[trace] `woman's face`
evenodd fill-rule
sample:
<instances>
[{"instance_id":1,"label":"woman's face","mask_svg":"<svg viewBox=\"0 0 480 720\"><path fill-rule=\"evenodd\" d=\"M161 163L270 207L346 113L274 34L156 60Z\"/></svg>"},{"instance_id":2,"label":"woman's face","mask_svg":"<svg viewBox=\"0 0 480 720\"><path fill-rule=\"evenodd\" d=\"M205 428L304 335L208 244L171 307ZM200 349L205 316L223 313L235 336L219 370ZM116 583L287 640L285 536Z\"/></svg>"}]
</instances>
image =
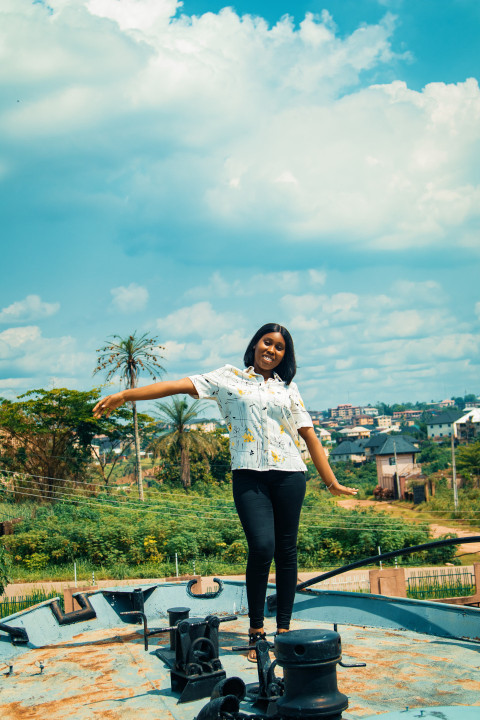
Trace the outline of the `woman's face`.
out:
<instances>
[{"instance_id":1,"label":"woman's face","mask_svg":"<svg viewBox=\"0 0 480 720\"><path fill-rule=\"evenodd\" d=\"M286 348L283 336L278 332L274 332L263 335L254 347L254 368L256 372L265 376L270 377L274 369L280 364L284 357Z\"/></svg>"}]
</instances>

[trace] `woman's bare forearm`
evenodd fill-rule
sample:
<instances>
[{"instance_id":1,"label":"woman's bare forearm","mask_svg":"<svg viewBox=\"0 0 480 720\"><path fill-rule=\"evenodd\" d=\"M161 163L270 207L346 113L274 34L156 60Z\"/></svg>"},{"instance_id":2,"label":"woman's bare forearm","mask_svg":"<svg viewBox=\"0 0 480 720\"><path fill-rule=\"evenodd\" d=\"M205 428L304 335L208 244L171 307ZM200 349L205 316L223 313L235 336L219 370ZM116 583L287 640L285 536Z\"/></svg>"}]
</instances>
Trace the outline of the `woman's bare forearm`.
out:
<instances>
[{"instance_id":1,"label":"woman's bare forearm","mask_svg":"<svg viewBox=\"0 0 480 720\"><path fill-rule=\"evenodd\" d=\"M192 382L188 377L183 379L172 381L163 381L151 384L146 386L129 389L124 390L120 393L125 401L135 401L157 399L167 397L178 394L186 394L195 395L196 391Z\"/></svg>"},{"instance_id":2,"label":"woman's bare forearm","mask_svg":"<svg viewBox=\"0 0 480 720\"><path fill-rule=\"evenodd\" d=\"M110 413L120 407L126 402L134 402L144 400L158 399L178 394L183 394L196 395L196 389L189 377L173 381L163 381L151 384L143 387L128 389L122 391L102 398L96 405L93 410L94 416L98 418L104 414L108 417Z\"/></svg>"},{"instance_id":3,"label":"woman's bare forearm","mask_svg":"<svg viewBox=\"0 0 480 720\"><path fill-rule=\"evenodd\" d=\"M336 478L334 473L329 463L324 449L313 428L311 427L299 428L299 434L304 440L307 446L311 458L317 471L328 488L333 495L353 495L357 493L356 489L347 487L340 484Z\"/></svg>"}]
</instances>

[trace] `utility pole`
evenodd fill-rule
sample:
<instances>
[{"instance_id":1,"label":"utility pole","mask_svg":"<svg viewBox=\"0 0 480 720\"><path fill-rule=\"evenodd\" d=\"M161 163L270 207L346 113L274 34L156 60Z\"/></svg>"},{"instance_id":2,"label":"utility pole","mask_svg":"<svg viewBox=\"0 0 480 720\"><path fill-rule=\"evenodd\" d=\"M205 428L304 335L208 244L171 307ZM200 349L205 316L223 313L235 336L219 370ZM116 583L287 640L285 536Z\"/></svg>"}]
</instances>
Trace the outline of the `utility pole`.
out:
<instances>
[{"instance_id":1,"label":"utility pole","mask_svg":"<svg viewBox=\"0 0 480 720\"><path fill-rule=\"evenodd\" d=\"M454 443L455 435L455 425L453 422L452 426L451 443L452 465L452 481L454 501L454 507L456 512L458 509L458 494L456 474L455 453L455 441Z\"/></svg>"},{"instance_id":2,"label":"utility pole","mask_svg":"<svg viewBox=\"0 0 480 720\"><path fill-rule=\"evenodd\" d=\"M395 470L396 484L398 500L402 499L401 498L400 489L400 485L398 469L397 461L396 446L395 439L393 439L394 456L395 466Z\"/></svg>"}]
</instances>

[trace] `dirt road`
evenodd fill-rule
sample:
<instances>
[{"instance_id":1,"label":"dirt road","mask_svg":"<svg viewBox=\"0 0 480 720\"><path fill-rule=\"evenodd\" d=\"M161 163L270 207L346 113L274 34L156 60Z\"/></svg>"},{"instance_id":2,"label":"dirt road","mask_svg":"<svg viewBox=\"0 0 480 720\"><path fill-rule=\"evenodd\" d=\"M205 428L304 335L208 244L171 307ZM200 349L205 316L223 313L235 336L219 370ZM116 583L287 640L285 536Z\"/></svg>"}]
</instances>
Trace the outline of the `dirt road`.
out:
<instances>
[{"instance_id":1,"label":"dirt road","mask_svg":"<svg viewBox=\"0 0 480 720\"><path fill-rule=\"evenodd\" d=\"M380 512L390 512L401 518L402 512L393 504L368 500L362 500L354 498L348 498L338 501L338 505L351 510L362 507L373 507ZM433 537L436 538L449 533L453 533L460 537L468 537L474 535L480 535L480 528L469 530L465 530L443 524L434 523L430 523L430 530ZM462 544L458 546L458 554L465 554L480 553L480 542L476 543L472 543Z\"/></svg>"}]
</instances>

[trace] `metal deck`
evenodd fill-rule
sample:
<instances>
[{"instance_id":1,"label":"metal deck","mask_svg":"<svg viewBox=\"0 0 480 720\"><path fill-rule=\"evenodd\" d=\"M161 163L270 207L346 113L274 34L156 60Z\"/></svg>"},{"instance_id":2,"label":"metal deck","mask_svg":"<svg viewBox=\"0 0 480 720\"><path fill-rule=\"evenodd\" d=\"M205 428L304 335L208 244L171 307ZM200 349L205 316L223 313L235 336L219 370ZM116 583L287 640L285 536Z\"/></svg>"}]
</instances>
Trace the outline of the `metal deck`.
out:
<instances>
[{"instance_id":1,"label":"metal deck","mask_svg":"<svg viewBox=\"0 0 480 720\"><path fill-rule=\"evenodd\" d=\"M349 696L349 708L344 714L344 719L365 718L384 713L386 719L425 717L465 720L480 716L480 643L472 639L480 636L480 610L375 596L328 592L315 595L297 595L292 629L309 628L332 628L332 622L338 622L345 662L367 662L366 668L337 668L339 690ZM4 620L8 625L26 628L30 641L27 646L13 646L9 637L0 631L0 661L6 674L0 677L0 715L3 720L54 720L67 717L80 720L148 717L161 720L193 720L209 698L179 705L171 690L168 670L155 653L155 649L170 642L167 634L150 638L149 652L144 651L143 627L119 614L128 607L128 596L133 588L119 588L118 591L98 592L89 598L98 617L71 625L59 626L47 602ZM245 612L245 589L241 582L225 582L223 591L213 599L187 597L185 583L143 587L149 627L165 626L166 609L184 604L191 608L191 616L221 615ZM244 643L248 619L240 618L220 625L220 658L228 676L240 676L247 684L257 680L256 666L231 650L232 646ZM424 633L402 628L407 625L417 626L423 624ZM274 619L267 619L266 631L274 632ZM428 709L437 706L438 712L432 716ZM250 707L243 702L240 710L249 711ZM8 674L8 665L13 665L13 674ZM452 713L445 706L457 706Z\"/></svg>"}]
</instances>

